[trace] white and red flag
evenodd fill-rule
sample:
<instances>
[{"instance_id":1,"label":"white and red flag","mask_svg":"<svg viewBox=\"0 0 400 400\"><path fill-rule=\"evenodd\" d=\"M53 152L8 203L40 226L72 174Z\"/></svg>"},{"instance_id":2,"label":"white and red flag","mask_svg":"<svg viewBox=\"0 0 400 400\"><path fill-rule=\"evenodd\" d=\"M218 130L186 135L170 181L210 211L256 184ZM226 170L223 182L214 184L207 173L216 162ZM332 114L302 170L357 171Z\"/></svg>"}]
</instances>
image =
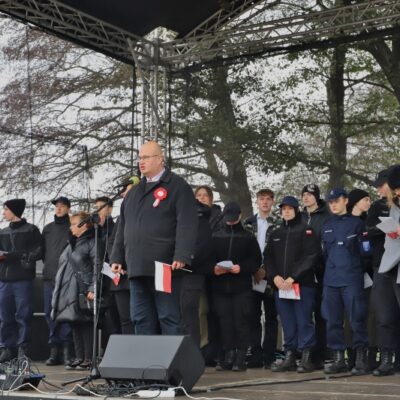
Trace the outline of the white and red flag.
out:
<instances>
[{"instance_id":1,"label":"white and red flag","mask_svg":"<svg viewBox=\"0 0 400 400\"><path fill-rule=\"evenodd\" d=\"M157 291L161 291L167 293L171 293L172 291L172 286L171 282L172 278L172 266L161 262L155 261L155 288Z\"/></svg>"}]
</instances>

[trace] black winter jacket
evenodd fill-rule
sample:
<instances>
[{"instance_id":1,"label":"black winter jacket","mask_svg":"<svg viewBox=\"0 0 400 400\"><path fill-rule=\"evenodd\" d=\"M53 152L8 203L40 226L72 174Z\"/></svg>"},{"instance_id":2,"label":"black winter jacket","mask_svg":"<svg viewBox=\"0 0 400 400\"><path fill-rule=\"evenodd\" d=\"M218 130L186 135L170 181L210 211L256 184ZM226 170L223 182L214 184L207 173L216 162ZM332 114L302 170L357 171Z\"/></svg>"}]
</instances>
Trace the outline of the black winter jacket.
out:
<instances>
[{"instance_id":1,"label":"black winter jacket","mask_svg":"<svg viewBox=\"0 0 400 400\"><path fill-rule=\"evenodd\" d=\"M155 260L169 264L176 260L191 264L194 256L198 221L195 199L191 188L183 178L166 169L158 182L148 183L144 177L139 184L131 189L122 203L117 232L110 259L111 263L126 264L129 278L144 276L154 276L155 266ZM166 191L166 197L155 207L155 191L162 188Z\"/></svg>"},{"instance_id":2,"label":"black winter jacket","mask_svg":"<svg viewBox=\"0 0 400 400\"><path fill-rule=\"evenodd\" d=\"M42 233L43 243L43 262L44 260L43 279L46 281L50 281L54 282L58 269L60 256L62 252L67 245L70 231L70 219L68 214L63 217L54 216L54 221L45 226Z\"/></svg>"},{"instance_id":3,"label":"black winter jacket","mask_svg":"<svg viewBox=\"0 0 400 400\"><path fill-rule=\"evenodd\" d=\"M217 261L231 260L235 264L240 265L240 272L236 274L229 273L218 276L213 276L212 285L214 291L221 293L239 293L252 290L252 276L261 265L261 252L256 238L250 233L244 229L241 223L232 226L226 225L213 235L214 244L216 252Z\"/></svg>"},{"instance_id":4,"label":"black winter jacket","mask_svg":"<svg viewBox=\"0 0 400 400\"><path fill-rule=\"evenodd\" d=\"M68 245L61 254L59 262L59 269L56 278L52 301L52 318L58 322L66 322L91 321L91 314L80 309L79 304L79 296L86 296L88 292L94 292L94 267L96 250L95 248L94 229L90 229L78 238L71 236ZM99 255L103 252L100 250Z\"/></svg>"},{"instance_id":5,"label":"black winter jacket","mask_svg":"<svg viewBox=\"0 0 400 400\"><path fill-rule=\"evenodd\" d=\"M5 260L0 261L0 281L11 281L30 280L35 278L35 273L36 261L42 258L42 237L38 228L34 225L27 223L24 218L20 221L16 222L11 222L8 227L0 230L0 250L6 252Z\"/></svg>"},{"instance_id":6,"label":"black winter jacket","mask_svg":"<svg viewBox=\"0 0 400 400\"><path fill-rule=\"evenodd\" d=\"M321 238L322 226L331 216L326 204L323 200L319 200L318 207L314 212L309 213L306 208L302 212L302 217L303 221L311 228L316 236L320 240Z\"/></svg>"},{"instance_id":7,"label":"black winter jacket","mask_svg":"<svg viewBox=\"0 0 400 400\"><path fill-rule=\"evenodd\" d=\"M266 247L264 257L269 278L272 283L276 276L281 276L285 279L291 277L302 286L314 286L315 282L314 275L317 263L321 256L321 250L319 241L312 229L303 222L299 213L293 220L287 221L283 221L281 226L269 235L269 241Z\"/></svg>"}]
</instances>

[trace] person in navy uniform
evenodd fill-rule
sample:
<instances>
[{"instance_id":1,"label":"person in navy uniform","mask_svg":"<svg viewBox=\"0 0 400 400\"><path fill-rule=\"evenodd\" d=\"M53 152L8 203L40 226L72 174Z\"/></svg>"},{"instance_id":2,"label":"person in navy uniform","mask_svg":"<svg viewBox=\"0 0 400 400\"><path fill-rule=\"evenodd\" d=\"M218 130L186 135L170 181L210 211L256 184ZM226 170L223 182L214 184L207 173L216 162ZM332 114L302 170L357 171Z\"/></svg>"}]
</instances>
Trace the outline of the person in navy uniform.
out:
<instances>
[{"instance_id":1,"label":"person in navy uniform","mask_svg":"<svg viewBox=\"0 0 400 400\"><path fill-rule=\"evenodd\" d=\"M352 333L352 347L356 354L356 360L355 365L351 372L356 375L365 374L368 368L367 352L368 346L367 323L367 299L364 289L364 274L362 256L370 251L370 245L366 237L367 233L363 230L364 224L361 219L347 213L348 195L343 188L334 188L328 194L327 199L332 216L322 227L322 244L326 261L323 285L322 313L327 322L327 347L333 351L334 362L326 367L324 372L328 374L347 371L344 354L346 348L343 323L345 314L349 320Z\"/></svg>"}]
</instances>

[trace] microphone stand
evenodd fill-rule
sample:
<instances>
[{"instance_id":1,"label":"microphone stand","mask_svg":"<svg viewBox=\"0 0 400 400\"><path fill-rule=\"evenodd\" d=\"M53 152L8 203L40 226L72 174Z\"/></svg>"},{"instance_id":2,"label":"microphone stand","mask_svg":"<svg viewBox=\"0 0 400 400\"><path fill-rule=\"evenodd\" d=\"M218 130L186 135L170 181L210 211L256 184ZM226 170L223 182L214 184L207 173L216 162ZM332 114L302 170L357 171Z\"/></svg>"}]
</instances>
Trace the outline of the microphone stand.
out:
<instances>
[{"instance_id":1,"label":"microphone stand","mask_svg":"<svg viewBox=\"0 0 400 400\"><path fill-rule=\"evenodd\" d=\"M90 215L79 223L77 227L81 227L87 223L91 222L95 231L95 257L93 273L94 280L93 319L93 345L92 354L91 371L86 377L69 380L61 383L61 386L65 386L73 383L82 382L82 387L88 383L101 377L98 367L98 342L97 327L100 305L98 301L98 284L100 267L99 266L99 249L98 232L100 219L99 218L99 212L109 204L105 203L95 212ZM120 197L121 193L125 191L126 187L122 187L109 201L113 201ZM85 394L87 394L85 390Z\"/></svg>"}]
</instances>

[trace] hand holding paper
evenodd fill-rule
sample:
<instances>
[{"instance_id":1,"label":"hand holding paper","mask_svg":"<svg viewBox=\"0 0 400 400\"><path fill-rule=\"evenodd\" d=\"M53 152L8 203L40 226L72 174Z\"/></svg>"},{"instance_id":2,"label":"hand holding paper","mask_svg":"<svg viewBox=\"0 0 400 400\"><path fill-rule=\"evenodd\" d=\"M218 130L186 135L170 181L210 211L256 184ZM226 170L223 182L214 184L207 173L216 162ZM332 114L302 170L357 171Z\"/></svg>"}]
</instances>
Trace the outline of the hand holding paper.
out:
<instances>
[{"instance_id":1,"label":"hand holding paper","mask_svg":"<svg viewBox=\"0 0 400 400\"><path fill-rule=\"evenodd\" d=\"M375 226L388 235L393 233L397 234L398 231L400 227L399 223L394 219L391 217L379 217L379 219L383 222L381 222Z\"/></svg>"}]
</instances>

